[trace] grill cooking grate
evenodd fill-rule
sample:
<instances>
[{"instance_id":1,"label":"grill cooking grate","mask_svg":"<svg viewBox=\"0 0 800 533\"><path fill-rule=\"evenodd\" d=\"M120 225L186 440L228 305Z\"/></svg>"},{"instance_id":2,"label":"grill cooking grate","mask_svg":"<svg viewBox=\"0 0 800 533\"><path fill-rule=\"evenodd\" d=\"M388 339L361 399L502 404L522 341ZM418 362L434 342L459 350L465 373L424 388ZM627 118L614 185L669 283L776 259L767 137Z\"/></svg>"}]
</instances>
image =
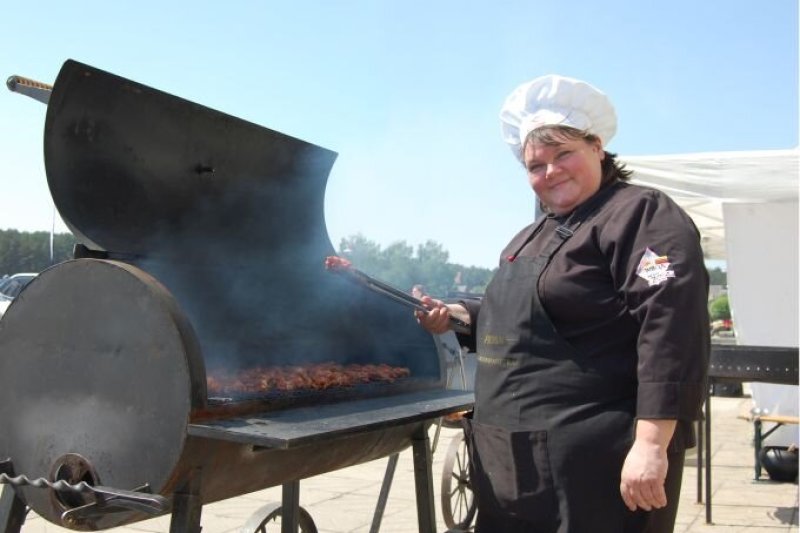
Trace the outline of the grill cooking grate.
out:
<instances>
[{"instance_id":1,"label":"grill cooking grate","mask_svg":"<svg viewBox=\"0 0 800 533\"><path fill-rule=\"evenodd\" d=\"M323 397L333 400L346 399L357 397L369 397L381 394L386 394L388 389L395 389L406 391L430 386L432 380L408 377L397 379L392 382L376 382L347 386L333 387L325 389L302 389L262 391L228 391L208 396L209 405L223 405L241 402L257 401L268 402L281 401L281 403L289 403L300 402L307 399Z\"/></svg>"}]
</instances>

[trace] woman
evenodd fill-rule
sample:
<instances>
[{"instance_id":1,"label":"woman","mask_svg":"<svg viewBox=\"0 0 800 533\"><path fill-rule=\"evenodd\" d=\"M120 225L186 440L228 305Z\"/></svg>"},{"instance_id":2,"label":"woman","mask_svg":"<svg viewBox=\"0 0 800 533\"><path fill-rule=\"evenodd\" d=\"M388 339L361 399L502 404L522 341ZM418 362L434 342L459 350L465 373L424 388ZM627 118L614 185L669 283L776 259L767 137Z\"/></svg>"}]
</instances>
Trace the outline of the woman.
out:
<instances>
[{"instance_id":1,"label":"woman","mask_svg":"<svg viewBox=\"0 0 800 533\"><path fill-rule=\"evenodd\" d=\"M424 297L429 314L416 314L421 325L433 333L446 332L451 314L471 324L472 334L461 338L478 352L473 419L465 421L472 462L472 479L479 510L476 529L480 533L513 532L605 533L672 531L677 508L685 449L694 445L693 421L698 417L704 394L709 345L707 305L708 282L698 232L689 217L660 191L628 184L629 173L604 147L616 131L616 113L605 95L587 83L551 74L521 85L508 97L501 113L504 135L522 164L546 215L517 234L501 254L500 265L481 302L467 301L449 305Z\"/></svg>"}]
</instances>

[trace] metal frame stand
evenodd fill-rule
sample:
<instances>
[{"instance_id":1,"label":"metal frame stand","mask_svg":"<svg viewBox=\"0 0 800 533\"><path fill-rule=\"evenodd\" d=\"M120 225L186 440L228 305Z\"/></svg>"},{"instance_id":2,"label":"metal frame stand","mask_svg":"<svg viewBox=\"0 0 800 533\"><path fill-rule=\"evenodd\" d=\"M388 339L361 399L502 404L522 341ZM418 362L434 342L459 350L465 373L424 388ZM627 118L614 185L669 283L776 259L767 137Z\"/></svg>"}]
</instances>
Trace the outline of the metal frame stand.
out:
<instances>
[{"instance_id":1,"label":"metal frame stand","mask_svg":"<svg viewBox=\"0 0 800 533\"><path fill-rule=\"evenodd\" d=\"M19 533L25 520L27 512L27 508L24 502L17 496L15 488L12 485L0 485L0 527L2 527L2 533ZM10 460L0 461L0 473L10 476L14 476L14 471Z\"/></svg>"},{"instance_id":2,"label":"metal frame stand","mask_svg":"<svg viewBox=\"0 0 800 533\"><path fill-rule=\"evenodd\" d=\"M705 406L704 429L705 453L705 500L706 504L705 506L706 524L712 524L712 507L711 500L712 496L711 487L711 424L711 394L709 393L706 399Z\"/></svg>"},{"instance_id":3,"label":"metal frame stand","mask_svg":"<svg viewBox=\"0 0 800 533\"><path fill-rule=\"evenodd\" d=\"M419 425L412 438L412 446L418 525L418 533L436 533L436 523L432 471L432 452L426 424ZM378 533L400 454L393 454L389 458L377 505L373 517L370 533Z\"/></svg>"},{"instance_id":4,"label":"metal frame stand","mask_svg":"<svg viewBox=\"0 0 800 533\"><path fill-rule=\"evenodd\" d=\"M299 480L293 480L282 485L281 531L281 533L297 533L299 526Z\"/></svg>"},{"instance_id":5,"label":"metal frame stand","mask_svg":"<svg viewBox=\"0 0 800 533\"><path fill-rule=\"evenodd\" d=\"M202 502L200 497L201 473L199 469L195 469L182 487L173 494L173 505L170 526L170 533L201 533L201 524Z\"/></svg>"},{"instance_id":6,"label":"metal frame stand","mask_svg":"<svg viewBox=\"0 0 800 533\"><path fill-rule=\"evenodd\" d=\"M432 455L430 447L430 440L424 424L420 424L412 439L413 458L419 533L435 533L436 529L434 497L432 478Z\"/></svg>"},{"instance_id":7,"label":"metal frame stand","mask_svg":"<svg viewBox=\"0 0 800 533\"><path fill-rule=\"evenodd\" d=\"M399 454L395 453L390 456L385 473L380 492L378 502L373 517L373 521L369 533L378 533L387 501L389 493L393 480L399 458Z\"/></svg>"},{"instance_id":8,"label":"metal frame stand","mask_svg":"<svg viewBox=\"0 0 800 533\"><path fill-rule=\"evenodd\" d=\"M704 428L702 420L698 420L696 424L697 441L696 460L696 464L697 472L701 472L703 468L703 459L704 455L703 451L704 447L704 435L703 430ZM696 503L701 504L703 501L702 493L703 483L701 476L697 476L697 490Z\"/></svg>"},{"instance_id":9,"label":"metal frame stand","mask_svg":"<svg viewBox=\"0 0 800 533\"><path fill-rule=\"evenodd\" d=\"M17 496L13 487L6 485L0 486L0 525L2 528L2 533L20 533L26 514L26 507L23 501Z\"/></svg>"}]
</instances>

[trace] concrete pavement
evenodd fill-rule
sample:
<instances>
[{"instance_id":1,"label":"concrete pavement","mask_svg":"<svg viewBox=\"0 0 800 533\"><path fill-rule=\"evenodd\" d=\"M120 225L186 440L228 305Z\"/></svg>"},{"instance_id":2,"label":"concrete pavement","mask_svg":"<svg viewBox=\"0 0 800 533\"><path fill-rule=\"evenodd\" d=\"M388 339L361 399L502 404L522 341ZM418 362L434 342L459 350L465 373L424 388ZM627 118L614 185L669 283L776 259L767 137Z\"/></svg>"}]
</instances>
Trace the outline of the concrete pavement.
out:
<instances>
[{"instance_id":1,"label":"concrete pavement","mask_svg":"<svg viewBox=\"0 0 800 533\"><path fill-rule=\"evenodd\" d=\"M705 506L697 502L696 461L693 454L686 459L683 486L675 533L773 533L798 531L798 484L770 482L764 473L761 481L753 481L753 423L745 419L750 408L750 398L731 398L715 397L712 402L713 525L705 524ZM310 515L320 533L366 533L370 531L388 459L382 459L300 481L300 504ZM202 513L203 533L254 532L252 516L264 516L257 511L268 502L280 503L281 487L276 487L204 506ZM400 455L380 529L383 533L410 533L418 530L417 523L412 455L410 448ZM445 474L443 467L448 445L460 436L460 430L443 429L438 445L433 455L433 483L436 496L437 532L446 532L439 500L440 485ZM169 515L108 531L116 533L168 532L169 528ZM68 531L31 514L22 528L23 533L60 533ZM265 533L280 532L280 526L267 525Z\"/></svg>"}]
</instances>

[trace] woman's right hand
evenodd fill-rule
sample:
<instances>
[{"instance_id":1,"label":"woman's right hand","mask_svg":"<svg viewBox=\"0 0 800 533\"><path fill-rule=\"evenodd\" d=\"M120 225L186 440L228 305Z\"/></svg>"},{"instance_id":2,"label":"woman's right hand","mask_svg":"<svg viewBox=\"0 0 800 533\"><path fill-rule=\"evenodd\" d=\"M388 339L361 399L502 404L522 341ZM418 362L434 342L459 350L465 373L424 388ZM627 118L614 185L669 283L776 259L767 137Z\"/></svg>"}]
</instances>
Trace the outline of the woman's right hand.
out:
<instances>
[{"instance_id":1,"label":"woman's right hand","mask_svg":"<svg viewBox=\"0 0 800 533\"><path fill-rule=\"evenodd\" d=\"M449 305L439 300L434 299L428 296L423 296L421 299L423 306L427 308L429 312L418 311L414 311L418 322L424 329L433 334L441 334L450 330L450 322L451 310ZM453 306L463 307L458 304L450 304Z\"/></svg>"}]
</instances>

